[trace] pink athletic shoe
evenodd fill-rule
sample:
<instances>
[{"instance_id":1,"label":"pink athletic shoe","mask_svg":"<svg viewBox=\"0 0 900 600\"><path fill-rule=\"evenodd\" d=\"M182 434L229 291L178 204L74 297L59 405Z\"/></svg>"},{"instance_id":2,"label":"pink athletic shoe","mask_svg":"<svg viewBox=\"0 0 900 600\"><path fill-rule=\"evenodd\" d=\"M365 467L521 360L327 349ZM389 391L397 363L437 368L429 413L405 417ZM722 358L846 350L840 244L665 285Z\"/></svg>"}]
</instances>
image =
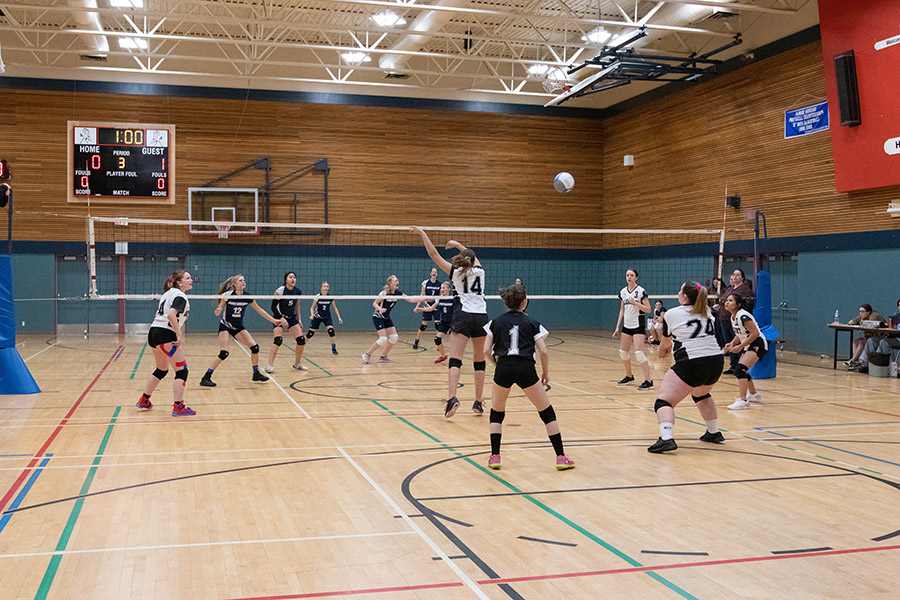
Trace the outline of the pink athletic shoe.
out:
<instances>
[{"instance_id":1,"label":"pink athletic shoe","mask_svg":"<svg viewBox=\"0 0 900 600\"><path fill-rule=\"evenodd\" d=\"M570 458L565 455L558 455L556 458L556 466L557 470L566 470L575 468L575 463Z\"/></svg>"},{"instance_id":2,"label":"pink athletic shoe","mask_svg":"<svg viewBox=\"0 0 900 600\"><path fill-rule=\"evenodd\" d=\"M501 458L499 454L493 454L489 456L488 464L489 468L497 470L501 469Z\"/></svg>"}]
</instances>

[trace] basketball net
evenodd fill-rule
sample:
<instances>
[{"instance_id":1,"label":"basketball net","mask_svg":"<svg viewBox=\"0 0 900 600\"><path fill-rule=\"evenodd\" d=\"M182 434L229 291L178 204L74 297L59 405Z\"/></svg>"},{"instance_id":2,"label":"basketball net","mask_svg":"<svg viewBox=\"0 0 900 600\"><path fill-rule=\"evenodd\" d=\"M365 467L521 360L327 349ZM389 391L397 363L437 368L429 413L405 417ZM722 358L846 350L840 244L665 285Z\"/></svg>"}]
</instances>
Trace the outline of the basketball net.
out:
<instances>
[{"instance_id":1,"label":"basketball net","mask_svg":"<svg viewBox=\"0 0 900 600\"><path fill-rule=\"evenodd\" d=\"M566 74L561 69L557 68L555 69L551 69L542 83L543 87L547 93L557 94L561 92L568 92L570 88Z\"/></svg>"},{"instance_id":2,"label":"basketball net","mask_svg":"<svg viewBox=\"0 0 900 600\"><path fill-rule=\"evenodd\" d=\"M228 233L231 227L232 223L230 222L216 222L215 226L218 232L218 239L228 239Z\"/></svg>"}]
</instances>

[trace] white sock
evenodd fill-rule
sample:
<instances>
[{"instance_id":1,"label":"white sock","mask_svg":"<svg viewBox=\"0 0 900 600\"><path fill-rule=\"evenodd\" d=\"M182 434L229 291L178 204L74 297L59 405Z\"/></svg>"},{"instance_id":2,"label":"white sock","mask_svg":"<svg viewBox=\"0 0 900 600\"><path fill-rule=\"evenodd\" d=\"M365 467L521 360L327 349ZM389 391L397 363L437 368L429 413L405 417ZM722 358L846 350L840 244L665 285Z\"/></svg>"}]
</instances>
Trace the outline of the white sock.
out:
<instances>
[{"instance_id":1,"label":"white sock","mask_svg":"<svg viewBox=\"0 0 900 600\"><path fill-rule=\"evenodd\" d=\"M659 424L660 431L660 435L661 439L666 440L673 439L673 430L674 424L670 422L664 422Z\"/></svg>"},{"instance_id":2,"label":"white sock","mask_svg":"<svg viewBox=\"0 0 900 600\"><path fill-rule=\"evenodd\" d=\"M719 431L718 426L718 422L717 418L712 420L707 420L705 421L707 429L710 433L716 433Z\"/></svg>"}]
</instances>

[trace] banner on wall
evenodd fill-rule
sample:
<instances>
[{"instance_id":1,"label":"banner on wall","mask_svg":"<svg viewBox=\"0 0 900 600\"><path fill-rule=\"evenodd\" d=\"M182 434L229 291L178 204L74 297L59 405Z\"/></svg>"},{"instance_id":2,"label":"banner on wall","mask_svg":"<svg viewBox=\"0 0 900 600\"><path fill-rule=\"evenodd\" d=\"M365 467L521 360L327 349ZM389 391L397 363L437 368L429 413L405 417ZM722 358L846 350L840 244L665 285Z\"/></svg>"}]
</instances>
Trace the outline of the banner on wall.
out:
<instances>
[{"instance_id":1,"label":"banner on wall","mask_svg":"<svg viewBox=\"0 0 900 600\"><path fill-rule=\"evenodd\" d=\"M829 129L829 124L828 105L827 100L813 105L796 109L785 111L784 138L787 139L806 135Z\"/></svg>"}]
</instances>

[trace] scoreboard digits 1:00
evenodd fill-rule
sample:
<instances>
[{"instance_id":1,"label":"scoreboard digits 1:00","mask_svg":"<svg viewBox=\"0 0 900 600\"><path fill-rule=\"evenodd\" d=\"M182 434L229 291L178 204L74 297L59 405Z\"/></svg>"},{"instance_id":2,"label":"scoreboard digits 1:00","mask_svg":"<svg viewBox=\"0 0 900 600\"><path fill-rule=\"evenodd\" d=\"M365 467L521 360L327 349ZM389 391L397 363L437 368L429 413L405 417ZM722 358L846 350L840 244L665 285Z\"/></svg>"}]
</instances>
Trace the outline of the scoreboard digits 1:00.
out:
<instances>
[{"instance_id":1,"label":"scoreboard digits 1:00","mask_svg":"<svg viewBox=\"0 0 900 600\"><path fill-rule=\"evenodd\" d=\"M70 136L69 162L71 181L70 202L89 202L155 203L174 204L174 125L121 124L69 122Z\"/></svg>"}]
</instances>

